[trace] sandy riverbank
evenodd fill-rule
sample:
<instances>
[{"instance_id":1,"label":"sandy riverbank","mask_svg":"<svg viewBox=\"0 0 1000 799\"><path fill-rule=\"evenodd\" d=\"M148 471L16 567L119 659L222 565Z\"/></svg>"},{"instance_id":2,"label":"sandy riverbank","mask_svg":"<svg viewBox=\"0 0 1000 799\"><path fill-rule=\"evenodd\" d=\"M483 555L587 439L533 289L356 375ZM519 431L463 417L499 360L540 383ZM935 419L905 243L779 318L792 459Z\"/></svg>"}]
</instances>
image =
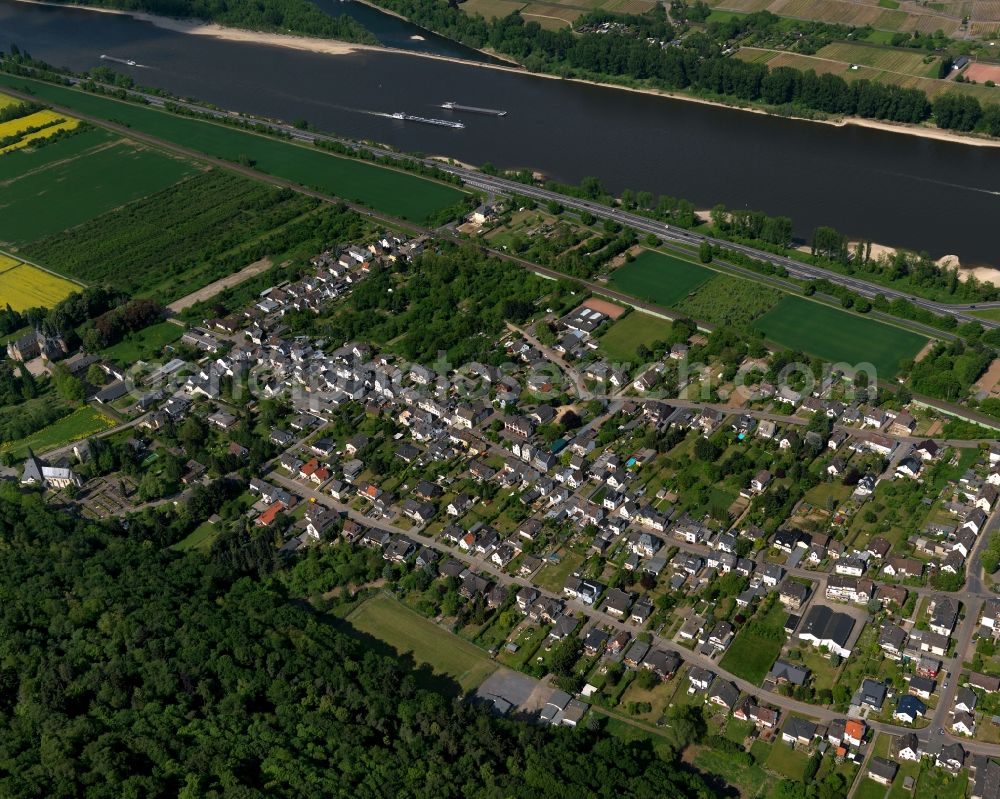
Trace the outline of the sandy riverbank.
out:
<instances>
[{"instance_id":1,"label":"sandy riverbank","mask_svg":"<svg viewBox=\"0 0 1000 799\"><path fill-rule=\"evenodd\" d=\"M57 7L66 7L102 13L128 16L166 30L228 41L260 44L332 55L345 55L360 51L378 51L458 63L468 66L516 73L542 79L561 80L702 104L774 117L763 109L719 102L682 93L648 88L640 88L578 78L563 78L559 76L530 72L519 66L487 63L423 52L319 38L233 28L197 20L177 19L143 12L103 8L77 4L47 2L43 0L17 0L18 2ZM1000 147L1000 141L958 134L928 126L893 123L857 118L822 120L793 117L798 121L842 127L850 125L948 142L985 147Z\"/></svg>"}]
</instances>

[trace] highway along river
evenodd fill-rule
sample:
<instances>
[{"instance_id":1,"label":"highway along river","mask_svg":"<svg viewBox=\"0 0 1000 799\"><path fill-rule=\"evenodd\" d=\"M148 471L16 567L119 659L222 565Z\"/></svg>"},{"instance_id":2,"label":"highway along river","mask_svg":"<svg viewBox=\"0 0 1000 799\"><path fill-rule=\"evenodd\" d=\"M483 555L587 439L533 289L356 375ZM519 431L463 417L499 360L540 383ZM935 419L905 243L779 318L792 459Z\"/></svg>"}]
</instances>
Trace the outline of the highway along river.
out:
<instances>
[{"instance_id":1,"label":"highway along river","mask_svg":"<svg viewBox=\"0 0 1000 799\"><path fill-rule=\"evenodd\" d=\"M0 47L12 43L51 63L79 71L99 65L101 53L140 63L142 68L115 64L141 83L241 111L291 120L304 119L331 132L383 142L411 152L450 156L469 163L533 169L559 180L574 182L594 174L613 190L632 188L688 198L704 209L718 203L792 216L797 236L807 237L816 225L828 224L852 236L941 255L957 254L965 265L1000 265L996 231L1000 216L1000 149L964 145L849 126L843 128L771 117L687 102L398 53L365 51L333 56L258 44L229 42L165 30L129 17L0 1ZM421 30L396 20L375 33L384 41L451 55L462 54L462 46L433 38L409 39ZM464 130L390 119L387 115L395 112L462 120ZM509 111L503 118L450 112L439 107L446 100Z\"/></svg>"}]
</instances>

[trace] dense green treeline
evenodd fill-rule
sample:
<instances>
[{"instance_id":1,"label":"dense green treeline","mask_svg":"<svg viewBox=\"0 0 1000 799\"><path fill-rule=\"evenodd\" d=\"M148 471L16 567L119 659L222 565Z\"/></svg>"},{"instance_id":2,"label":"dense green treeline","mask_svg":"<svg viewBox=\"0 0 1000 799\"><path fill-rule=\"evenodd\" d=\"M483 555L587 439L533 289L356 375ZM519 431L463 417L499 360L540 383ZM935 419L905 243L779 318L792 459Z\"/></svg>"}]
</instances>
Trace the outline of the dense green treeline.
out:
<instances>
[{"instance_id":1,"label":"dense green treeline","mask_svg":"<svg viewBox=\"0 0 1000 799\"><path fill-rule=\"evenodd\" d=\"M87 0L90 5L130 11L138 11L178 18L196 18L230 26L259 30L269 30L284 33L291 31L301 34L375 44L378 40L358 22L349 16L331 17L307 0Z\"/></svg>"},{"instance_id":2,"label":"dense green treeline","mask_svg":"<svg viewBox=\"0 0 1000 799\"><path fill-rule=\"evenodd\" d=\"M5 550L0 575L0 770L0 794L6 797L242 797L571 797L710 797L712 793L698 777L657 756L648 744L628 742L584 730L558 730L491 718L480 710L419 688L415 677L402 663L375 653L285 591L280 580L250 578L197 555L177 556L117 527L55 513L33 495L19 497L7 489L0 498L0 539Z\"/></svg>"},{"instance_id":3,"label":"dense green treeline","mask_svg":"<svg viewBox=\"0 0 1000 799\"><path fill-rule=\"evenodd\" d=\"M572 76L603 78L748 102L757 102L798 113L843 115L916 124L931 118L932 105L923 91L865 80L847 81L840 76L760 64L729 57L728 49L736 39L767 35L781 26L781 19L766 11L709 24L704 31L686 32L684 28L671 25L662 6L642 16L595 12L580 17L575 26L582 36L569 29L547 30L515 13L498 20L466 15L457 5L437 0L376 0L379 4L418 23L475 48L488 47L515 58L530 69ZM933 110L942 112L936 123L941 127L1000 135L1000 105L981 106L976 98L947 99L948 94L936 101ZM596 33L593 26L608 22L617 26L608 32ZM966 111L958 115L950 110L957 102Z\"/></svg>"}]
</instances>

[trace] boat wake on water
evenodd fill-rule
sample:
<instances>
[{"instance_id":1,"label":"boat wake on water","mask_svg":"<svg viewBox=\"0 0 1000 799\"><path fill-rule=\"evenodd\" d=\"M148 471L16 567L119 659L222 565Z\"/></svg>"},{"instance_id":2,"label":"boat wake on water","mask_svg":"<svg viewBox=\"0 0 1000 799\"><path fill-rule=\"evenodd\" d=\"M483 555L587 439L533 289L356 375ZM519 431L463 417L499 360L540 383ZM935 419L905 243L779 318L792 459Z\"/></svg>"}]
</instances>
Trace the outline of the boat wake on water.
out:
<instances>
[{"instance_id":1,"label":"boat wake on water","mask_svg":"<svg viewBox=\"0 0 1000 799\"><path fill-rule=\"evenodd\" d=\"M100 57L101 60L109 61L131 67L147 69L152 67L138 63L131 59L125 59L103 54Z\"/></svg>"},{"instance_id":2,"label":"boat wake on water","mask_svg":"<svg viewBox=\"0 0 1000 799\"><path fill-rule=\"evenodd\" d=\"M893 177L909 179L925 183L943 186L950 188L996 196L1000 196L1000 190L994 190L980 187L961 184L922 176L884 170L873 170Z\"/></svg>"}]
</instances>

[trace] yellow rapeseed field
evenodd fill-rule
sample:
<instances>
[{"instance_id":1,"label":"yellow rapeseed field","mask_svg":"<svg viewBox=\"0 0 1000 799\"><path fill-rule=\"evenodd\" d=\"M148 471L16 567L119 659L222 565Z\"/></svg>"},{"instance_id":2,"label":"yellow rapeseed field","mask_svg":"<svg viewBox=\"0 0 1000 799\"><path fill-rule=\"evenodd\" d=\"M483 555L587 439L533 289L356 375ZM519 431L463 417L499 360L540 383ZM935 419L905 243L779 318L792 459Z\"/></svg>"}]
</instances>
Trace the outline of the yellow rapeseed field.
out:
<instances>
[{"instance_id":1,"label":"yellow rapeseed field","mask_svg":"<svg viewBox=\"0 0 1000 799\"><path fill-rule=\"evenodd\" d=\"M17 135L30 128L37 128L46 125L50 125L58 120L66 118L49 110L42 110L34 113L5 122L0 123L0 140L12 136Z\"/></svg>"},{"instance_id":2,"label":"yellow rapeseed field","mask_svg":"<svg viewBox=\"0 0 1000 799\"><path fill-rule=\"evenodd\" d=\"M0 149L0 156L11 151L23 148L35 140L47 138L62 130L71 130L75 128L79 125L79 120L70 118L63 122L33 133L26 135L16 142Z\"/></svg>"},{"instance_id":3,"label":"yellow rapeseed field","mask_svg":"<svg viewBox=\"0 0 1000 799\"><path fill-rule=\"evenodd\" d=\"M21 311L31 307L51 307L71 293L80 289L79 285L35 267L4 256L0 254L0 308L9 304L15 311Z\"/></svg>"}]
</instances>

